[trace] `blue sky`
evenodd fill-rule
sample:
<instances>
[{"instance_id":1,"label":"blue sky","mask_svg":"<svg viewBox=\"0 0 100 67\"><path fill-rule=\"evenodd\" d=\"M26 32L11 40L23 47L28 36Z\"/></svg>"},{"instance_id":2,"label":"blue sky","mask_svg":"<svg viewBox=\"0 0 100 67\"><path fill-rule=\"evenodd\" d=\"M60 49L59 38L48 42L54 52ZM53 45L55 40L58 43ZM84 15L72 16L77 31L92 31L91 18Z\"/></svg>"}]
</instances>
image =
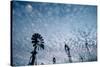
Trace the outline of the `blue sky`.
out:
<instances>
[{"instance_id":1,"label":"blue sky","mask_svg":"<svg viewBox=\"0 0 100 67\"><path fill-rule=\"evenodd\" d=\"M42 62L45 64L52 64L52 57L55 56L57 60L57 63L67 63L68 61L68 57L66 57L66 52L65 54L63 47L64 49L64 42L68 43L71 40L69 39L77 40L77 36L79 36L81 38L78 32L79 30L82 31L87 31L85 32L91 31L91 33L89 36L89 38L94 40L95 41L96 41L97 17L97 7L92 5L84 5L66 4L49 3L33 2L26 2L14 1L12 7L12 28L13 32L12 30L13 35L12 33L13 38L12 42L13 48L13 61L15 65L27 65L29 61L29 59L31 55L30 53L33 49L31 42L31 37L33 33L40 33L44 39L45 43L45 50L39 52L37 56L38 65L39 64L43 63ZM86 58L83 60L87 61L88 55L87 55L84 47L82 41L80 46L80 44L68 44L72 50L71 51L72 56L73 60L73 62L79 62L79 54L80 54ZM91 51L94 58L96 55L96 49L92 47L91 46Z\"/></svg>"}]
</instances>

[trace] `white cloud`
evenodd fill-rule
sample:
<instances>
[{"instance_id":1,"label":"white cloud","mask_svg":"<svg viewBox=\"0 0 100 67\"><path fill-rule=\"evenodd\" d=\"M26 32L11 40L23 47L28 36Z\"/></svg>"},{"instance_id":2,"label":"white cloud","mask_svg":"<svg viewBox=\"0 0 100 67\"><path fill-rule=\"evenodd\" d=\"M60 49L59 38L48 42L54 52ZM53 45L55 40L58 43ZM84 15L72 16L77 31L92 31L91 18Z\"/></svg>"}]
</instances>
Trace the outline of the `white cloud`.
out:
<instances>
[{"instance_id":1,"label":"white cloud","mask_svg":"<svg viewBox=\"0 0 100 67\"><path fill-rule=\"evenodd\" d=\"M28 12L32 12L32 8L33 9L31 4L27 4L29 5L26 5L26 9Z\"/></svg>"}]
</instances>

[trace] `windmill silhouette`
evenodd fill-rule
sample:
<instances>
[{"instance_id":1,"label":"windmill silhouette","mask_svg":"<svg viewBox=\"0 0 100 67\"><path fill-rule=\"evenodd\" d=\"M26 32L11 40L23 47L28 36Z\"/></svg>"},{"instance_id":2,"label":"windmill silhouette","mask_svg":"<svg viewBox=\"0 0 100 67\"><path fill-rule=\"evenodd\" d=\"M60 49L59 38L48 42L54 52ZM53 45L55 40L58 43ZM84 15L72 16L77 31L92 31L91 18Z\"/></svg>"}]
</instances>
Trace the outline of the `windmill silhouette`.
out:
<instances>
[{"instance_id":1,"label":"windmill silhouette","mask_svg":"<svg viewBox=\"0 0 100 67\"><path fill-rule=\"evenodd\" d=\"M40 34L39 33L35 33L31 36L33 37L31 38L34 49L31 53L32 54L30 58L28 66L29 65L37 65L36 54L37 54L39 50L44 49L44 40Z\"/></svg>"}]
</instances>

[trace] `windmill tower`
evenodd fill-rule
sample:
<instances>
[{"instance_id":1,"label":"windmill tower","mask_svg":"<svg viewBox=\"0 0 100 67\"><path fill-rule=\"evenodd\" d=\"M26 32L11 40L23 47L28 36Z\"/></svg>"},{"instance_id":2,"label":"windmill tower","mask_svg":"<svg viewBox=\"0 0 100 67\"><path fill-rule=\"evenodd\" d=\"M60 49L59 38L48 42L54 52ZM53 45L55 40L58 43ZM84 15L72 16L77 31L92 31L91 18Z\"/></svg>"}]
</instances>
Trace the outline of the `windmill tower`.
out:
<instances>
[{"instance_id":1,"label":"windmill tower","mask_svg":"<svg viewBox=\"0 0 100 67\"><path fill-rule=\"evenodd\" d=\"M32 54L30 58L28 66L29 65L37 65L37 56L36 56L39 50L44 49L44 40L40 34L39 33L35 33L31 36L33 37L31 38L34 49L31 53Z\"/></svg>"}]
</instances>

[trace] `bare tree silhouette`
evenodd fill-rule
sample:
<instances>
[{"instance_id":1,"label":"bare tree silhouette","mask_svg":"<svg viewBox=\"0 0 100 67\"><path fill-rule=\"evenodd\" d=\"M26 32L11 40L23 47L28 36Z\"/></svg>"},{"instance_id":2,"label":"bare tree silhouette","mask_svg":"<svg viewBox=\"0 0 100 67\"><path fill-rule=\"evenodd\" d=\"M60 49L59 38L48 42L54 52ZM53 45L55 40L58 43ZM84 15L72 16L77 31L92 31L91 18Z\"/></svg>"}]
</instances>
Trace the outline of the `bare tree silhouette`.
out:
<instances>
[{"instance_id":1,"label":"bare tree silhouette","mask_svg":"<svg viewBox=\"0 0 100 67\"><path fill-rule=\"evenodd\" d=\"M35 33L31 36L33 37L31 38L34 49L31 53L32 55L30 58L29 65L37 65L36 55L40 49L44 49L44 40L40 34L39 33Z\"/></svg>"},{"instance_id":2,"label":"bare tree silhouette","mask_svg":"<svg viewBox=\"0 0 100 67\"><path fill-rule=\"evenodd\" d=\"M87 31L80 31L79 29L79 33L82 38L84 38L84 40L85 46L90 56L90 53L88 43L88 36L89 36L91 32L90 31L86 32Z\"/></svg>"},{"instance_id":3,"label":"bare tree silhouette","mask_svg":"<svg viewBox=\"0 0 100 67\"><path fill-rule=\"evenodd\" d=\"M71 54L70 55L70 50L69 46L65 43L65 46L64 46L66 54L68 55L69 61L71 63L72 63Z\"/></svg>"},{"instance_id":4,"label":"bare tree silhouette","mask_svg":"<svg viewBox=\"0 0 100 67\"><path fill-rule=\"evenodd\" d=\"M88 59L86 60L90 61L93 60L97 60L97 56L96 55L93 59L93 56L91 54L91 49L95 50L95 52L97 52L96 48L97 50L97 40L96 42L97 38L96 34L97 35L96 33L98 32L95 31L93 26L90 27L86 25L84 26L85 28L84 29L80 29L80 28L75 31L78 33L74 33L73 31L73 33L77 39L79 41L76 43L80 43L79 42L81 43L79 44L84 43L84 46L88 54ZM82 60L83 59L84 61L85 58L80 59ZM91 46L92 46L92 47L91 48ZM83 56L82 55L82 57L83 57Z\"/></svg>"}]
</instances>

